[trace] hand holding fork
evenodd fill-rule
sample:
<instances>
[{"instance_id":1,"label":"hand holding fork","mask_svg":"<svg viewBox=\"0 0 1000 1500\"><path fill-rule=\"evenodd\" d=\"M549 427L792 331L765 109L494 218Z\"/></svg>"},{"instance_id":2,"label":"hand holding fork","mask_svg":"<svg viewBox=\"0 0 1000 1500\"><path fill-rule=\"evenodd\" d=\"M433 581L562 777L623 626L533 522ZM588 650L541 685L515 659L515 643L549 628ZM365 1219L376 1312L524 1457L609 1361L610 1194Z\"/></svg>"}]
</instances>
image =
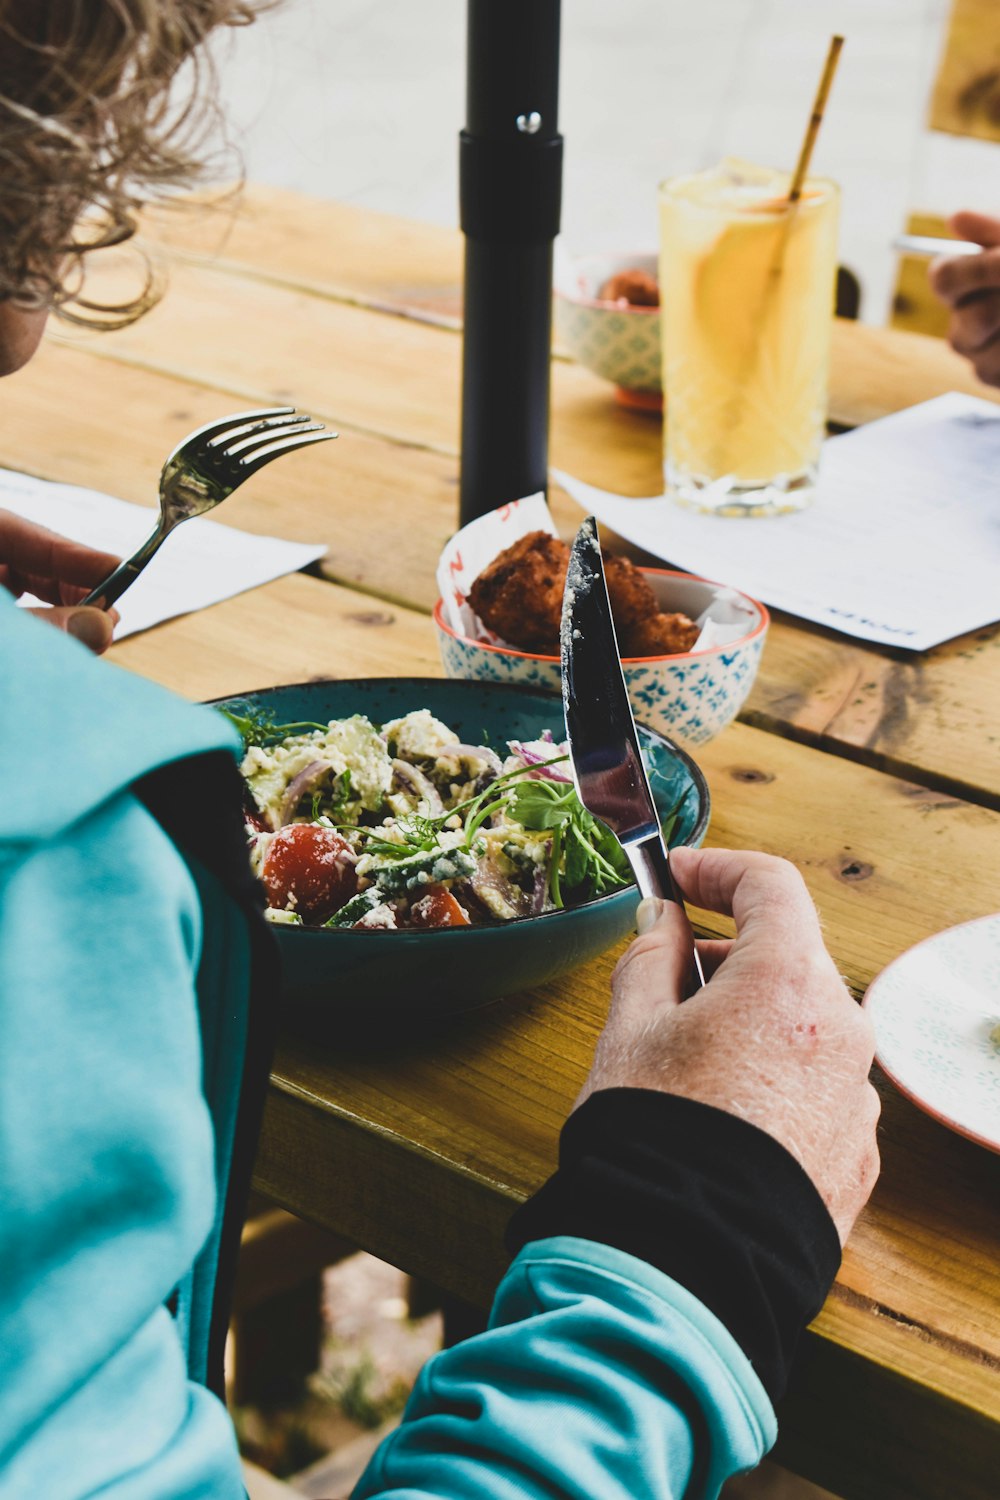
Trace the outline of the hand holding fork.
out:
<instances>
[{"instance_id":1,"label":"hand holding fork","mask_svg":"<svg viewBox=\"0 0 1000 1500\"><path fill-rule=\"evenodd\" d=\"M169 454L160 475L160 515L155 529L145 542L80 602L84 605L111 606L133 583L173 529L187 519L210 512L260 468L285 453L338 436L290 406L236 413L195 430Z\"/></svg>"}]
</instances>

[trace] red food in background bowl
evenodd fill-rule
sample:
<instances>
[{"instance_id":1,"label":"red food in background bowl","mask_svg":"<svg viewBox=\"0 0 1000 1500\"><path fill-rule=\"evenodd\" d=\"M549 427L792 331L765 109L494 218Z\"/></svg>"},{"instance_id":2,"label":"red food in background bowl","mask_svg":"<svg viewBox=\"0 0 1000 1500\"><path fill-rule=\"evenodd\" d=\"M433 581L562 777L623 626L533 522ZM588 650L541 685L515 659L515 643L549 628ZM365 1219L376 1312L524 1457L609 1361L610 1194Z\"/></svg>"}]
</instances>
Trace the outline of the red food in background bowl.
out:
<instances>
[{"instance_id":1,"label":"red food in background bowl","mask_svg":"<svg viewBox=\"0 0 1000 1500\"><path fill-rule=\"evenodd\" d=\"M617 399L626 406L655 413L662 411L660 308L658 304L658 257L652 252L629 252L588 255L573 261L573 275L554 288L554 320L556 340L576 361L615 385ZM653 286L657 286L657 301L633 302L634 295L650 297Z\"/></svg>"},{"instance_id":2,"label":"red food in background bowl","mask_svg":"<svg viewBox=\"0 0 1000 1500\"><path fill-rule=\"evenodd\" d=\"M703 744L722 731L735 717L749 693L757 674L770 617L765 606L744 593L696 576L669 570L642 568L641 572L649 584L662 613L682 613L695 621L709 605L728 599L735 618L745 616L746 628L735 641L701 651L621 658L636 719L688 746ZM443 665L448 676L561 692L560 662L557 654L525 651L472 638L453 629L445 616L443 600L438 599L433 616Z\"/></svg>"}]
</instances>

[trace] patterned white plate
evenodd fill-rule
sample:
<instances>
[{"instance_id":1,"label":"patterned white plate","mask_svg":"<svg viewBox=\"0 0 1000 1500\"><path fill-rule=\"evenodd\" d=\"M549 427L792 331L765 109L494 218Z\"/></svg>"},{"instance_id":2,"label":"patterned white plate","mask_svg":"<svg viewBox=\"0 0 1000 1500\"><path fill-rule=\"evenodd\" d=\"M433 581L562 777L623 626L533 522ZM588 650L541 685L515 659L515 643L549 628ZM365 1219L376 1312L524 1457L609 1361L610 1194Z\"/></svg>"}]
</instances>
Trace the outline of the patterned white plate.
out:
<instances>
[{"instance_id":1,"label":"patterned white plate","mask_svg":"<svg viewBox=\"0 0 1000 1500\"><path fill-rule=\"evenodd\" d=\"M917 1106L948 1127L994 1151L1000 1151L1000 913L942 931L905 952L876 977L863 1000L876 1030L876 1059L890 1080Z\"/></svg>"}]
</instances>

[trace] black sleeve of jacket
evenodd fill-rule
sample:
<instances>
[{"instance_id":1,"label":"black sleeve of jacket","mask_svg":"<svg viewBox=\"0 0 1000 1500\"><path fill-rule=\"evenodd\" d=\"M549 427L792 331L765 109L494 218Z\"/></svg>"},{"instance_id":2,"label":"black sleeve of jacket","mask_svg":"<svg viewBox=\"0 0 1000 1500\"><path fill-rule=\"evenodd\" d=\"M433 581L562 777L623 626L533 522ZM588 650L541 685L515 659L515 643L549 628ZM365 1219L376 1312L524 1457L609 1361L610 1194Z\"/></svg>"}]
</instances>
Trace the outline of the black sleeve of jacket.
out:
<instances>
[{"instance_id":1,"label":"black sleeve of jacket","mask_svg":"<svg viewBox=\"0 0 1000 1500\"><path fill-rule=\"evenodd\" d=\"M507 1244L514 1253L528 1242L562 1234L601 1242L630 1253L659 1269L690 1291L719 1318L747 1355L773 1402L784 1392L797 1337L821 1307L840 1263L840 1242L832 1220L813 1183L791 1154L766 1132L716 1108L679 1096L643 1089L619 1088L596 1092L569 1118L561 1134L558 1172L512 1216Z\"/></svg>"}]
</instances>

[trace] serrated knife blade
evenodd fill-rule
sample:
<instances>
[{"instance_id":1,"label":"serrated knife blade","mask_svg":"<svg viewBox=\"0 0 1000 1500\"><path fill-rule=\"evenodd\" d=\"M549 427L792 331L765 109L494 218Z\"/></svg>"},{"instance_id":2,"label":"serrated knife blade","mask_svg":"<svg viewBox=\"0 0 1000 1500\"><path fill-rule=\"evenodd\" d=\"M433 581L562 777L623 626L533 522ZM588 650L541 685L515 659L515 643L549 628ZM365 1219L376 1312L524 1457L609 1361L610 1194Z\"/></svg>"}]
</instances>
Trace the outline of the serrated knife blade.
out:
<instances>
[{"instance_id":1,"label":"serrated knife blade","mask_svg":"<svg viewBox=\"0 0 1000 1500\"><path fill-rule=\"evenodd\" d=\"M561 669L564 712L574 778L581 803L616 834L628 859L641 894L680 902L670 874L668 856L642 756L620 660L595 518L590 516L580 527L572 547L563 597L561 624ZM692 934L692 970L698 976L691 989L704 981Z\"/></svg>"}]
</instances>

